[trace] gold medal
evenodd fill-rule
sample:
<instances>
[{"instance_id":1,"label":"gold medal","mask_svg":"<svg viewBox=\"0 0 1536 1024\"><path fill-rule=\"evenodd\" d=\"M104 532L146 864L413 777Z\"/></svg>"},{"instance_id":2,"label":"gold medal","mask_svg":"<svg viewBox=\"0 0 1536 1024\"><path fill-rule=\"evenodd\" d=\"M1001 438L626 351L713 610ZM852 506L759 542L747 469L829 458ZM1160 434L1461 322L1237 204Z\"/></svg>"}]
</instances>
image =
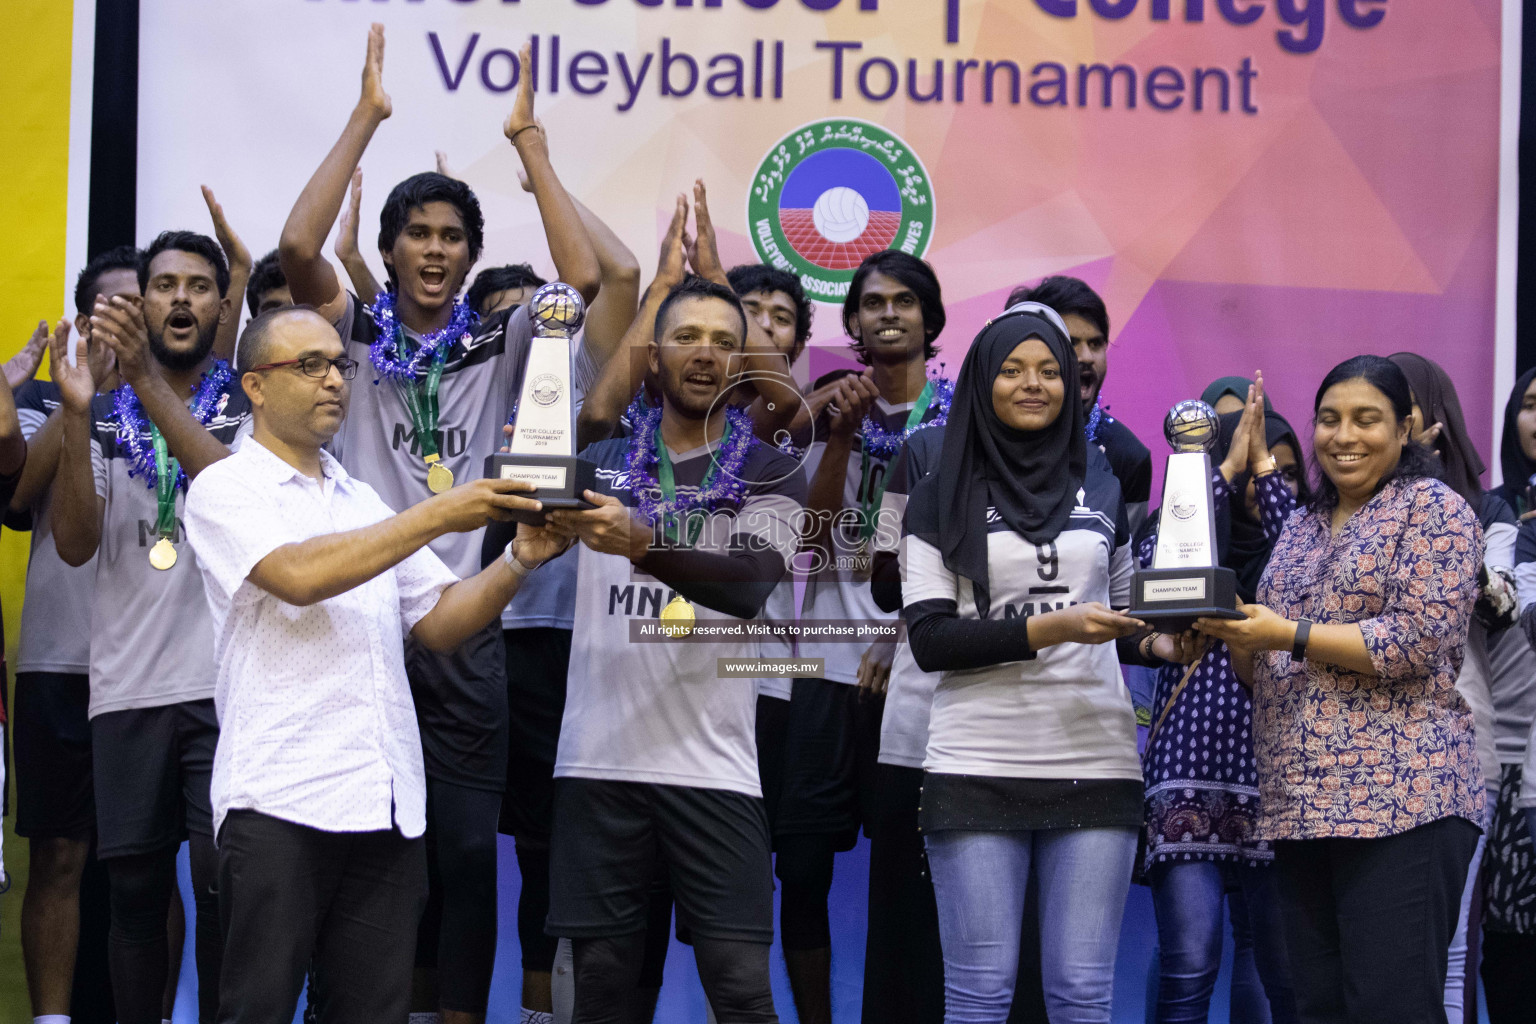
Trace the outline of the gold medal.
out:
<instances>
[{"instance_id":1,"label":"gold medal","mask_svg":"<svg viewBox=\"0 0 1536 1024\"><path fill-rule=\"evenodd\" d=\"M696 613L691 604L679 594L672 599L660 614L662 632L670 638L686 637L692 632L696 619Z\"/></svg>"},{"instance_id":2,"label":"gold medal","mask_svg":"<svg viewBox=\"0 0 1536 1024\"><path fill-rule=\"evenodd\" d=\"M440 494L452 488L454 484L454 476L451 470L440 461L440 456L435 454L425 457L428 464L427 484L430 490L436 494Z\"/></svg>"},{"instance_id":3,"label":"gold medal","mask_svg":"<svg viewBox=\"0 0 1536 1024\"><path fill-rule=\"evenodd\" d=\"M168 570L176 564L178 557L176 549L168 538L162 537L152 546L149 555L149 562L154 569L163 571Z\"/></svg>"}]
</instances>

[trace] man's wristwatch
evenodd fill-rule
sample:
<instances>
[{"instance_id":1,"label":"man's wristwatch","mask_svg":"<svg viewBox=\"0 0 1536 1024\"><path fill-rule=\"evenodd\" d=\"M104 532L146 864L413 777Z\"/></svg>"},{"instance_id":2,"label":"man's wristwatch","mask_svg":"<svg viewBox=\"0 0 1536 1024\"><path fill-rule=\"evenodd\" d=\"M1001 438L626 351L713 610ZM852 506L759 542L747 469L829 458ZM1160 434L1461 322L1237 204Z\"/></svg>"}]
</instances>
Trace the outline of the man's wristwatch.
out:
<instances>
[{"instance_id":1,"label":"man's wristwatch","mask_svg":"<svg viewBox=\"0 0 1536 1024\"><path fill-rule=\"evenodd\" d=\"M521 580L534 570L535 566L529 566L524 563L516 556L513 543L509 543L504 552L504 559L514 575Z\"/></svg>"}]
</instances>

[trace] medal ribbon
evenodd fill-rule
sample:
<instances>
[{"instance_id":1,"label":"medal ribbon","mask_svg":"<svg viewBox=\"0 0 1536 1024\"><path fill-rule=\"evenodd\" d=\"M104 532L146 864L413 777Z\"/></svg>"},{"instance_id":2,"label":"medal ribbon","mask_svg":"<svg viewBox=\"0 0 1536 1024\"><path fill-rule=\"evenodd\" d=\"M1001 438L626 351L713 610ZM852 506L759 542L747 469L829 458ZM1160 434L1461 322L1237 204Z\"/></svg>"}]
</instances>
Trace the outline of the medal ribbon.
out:
<instances>
[{"instance_id":1,"label":"medal ribbon","mask_svg":"<svg viewBox=\"0 0 1536 1024\"><path fill-rule=\"evenodd\" d=\"M871 492L871 480L874 462L867 445L861 445L861 478L860 539L865 542L874 534L876 516L881 505L889 474L883 475L879 486ZM935 386L933 380L928 380L909 414L905 427L907 433L921 423L933 401L935 393Z\"/></svg>"},{"instance_id":2,"label":"medal ribbon","mask_svg":"<svg viewBox=\"0 0 1536 1024\"><path fill-rule=\"evenodd\" d=\"M678 542L677 519L682 516L686 523L686 546L692 548L702 531L706 516L692 514L698 510L688 509L661 516L665 537L674 544ZM670 504L675 502L676 488L672 463L658 422L654 437L657 456L657 479L665 501ZM721 467L717 460L713 460L700 486L700 490L707 490L713 485ZM733 429L729 416L720 443L722 447L730 440Z\"/></svg>"},{"instance_id":3,"label":"medal ribbon","mask_svg":"<svg viewBox=\"0 0 1536 1024\"><path fill-rule=\"evenodd\" d=\"M152 438L156 471L156 488L157 508L156 531L158 537L167 540L173 539L176 531L176 501L177 483L180 474L179 461L169 454L168 446L159 429L151 422L149 426Z\"/></svg>"},{"instance_id":4,"label":"medal ribbon","mask_svg":"<svg viewBox=\"0 0 1536 1024\"><path fill-rule=\"evenodd\" d=\"M439 420L438 393L449 346L445 344L435 352L424 378L399 380L398 384L402 398L407 407L422 455L429 463L437 461L440 452L436 437ZM405 343L403 333L396 327L396 354L401 355Z\"/></svg>"}]
</instances>

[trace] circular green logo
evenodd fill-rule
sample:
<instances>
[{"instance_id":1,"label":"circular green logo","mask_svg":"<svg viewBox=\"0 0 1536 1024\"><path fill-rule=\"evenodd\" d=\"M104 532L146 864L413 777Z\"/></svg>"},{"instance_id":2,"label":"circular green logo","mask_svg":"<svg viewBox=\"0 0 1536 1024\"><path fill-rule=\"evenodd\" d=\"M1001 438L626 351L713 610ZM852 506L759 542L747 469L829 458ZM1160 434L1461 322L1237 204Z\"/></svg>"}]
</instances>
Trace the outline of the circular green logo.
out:
<instances>
[{"instance_id":1,"label":"circular green logo","mask_svg":"<svg viewBox=\"0 0 1536 1024\"><path fill-rule=\"evenodd\" d=\"M909 144L877 124L840 117L812 122L783 137L764 157L754 177L748 200L749 234L762 262L798 275L809 297L826 302L840 302L845 298L855 269L870 254L891 247L921 258L930 246L934 228L935 199L928 173Z\"/></svg>"}]
</instances>

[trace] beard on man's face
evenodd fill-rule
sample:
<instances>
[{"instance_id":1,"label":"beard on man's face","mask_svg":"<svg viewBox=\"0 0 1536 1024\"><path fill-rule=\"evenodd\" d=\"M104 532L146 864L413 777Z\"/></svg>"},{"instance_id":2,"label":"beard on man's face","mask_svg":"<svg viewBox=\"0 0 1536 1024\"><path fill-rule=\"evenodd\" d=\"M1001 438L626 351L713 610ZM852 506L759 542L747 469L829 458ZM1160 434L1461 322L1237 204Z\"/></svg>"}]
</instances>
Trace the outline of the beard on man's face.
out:
<instances>
[{"instance_id":1,"label":"beard on man's face","mask_svg":"<svg viewBox=\"0 0 1536 1024\"><path fill-rule=\"evenodd\" d=\"M165 344L163 327L158 331L152 328L148 329L148 342L151 353L162 366L174 372L186 371L195 368L207 358L215 343L220 322L216 319L200 330L195 346L186 350L172 350Z\"/></svg>"}]
</instances>

